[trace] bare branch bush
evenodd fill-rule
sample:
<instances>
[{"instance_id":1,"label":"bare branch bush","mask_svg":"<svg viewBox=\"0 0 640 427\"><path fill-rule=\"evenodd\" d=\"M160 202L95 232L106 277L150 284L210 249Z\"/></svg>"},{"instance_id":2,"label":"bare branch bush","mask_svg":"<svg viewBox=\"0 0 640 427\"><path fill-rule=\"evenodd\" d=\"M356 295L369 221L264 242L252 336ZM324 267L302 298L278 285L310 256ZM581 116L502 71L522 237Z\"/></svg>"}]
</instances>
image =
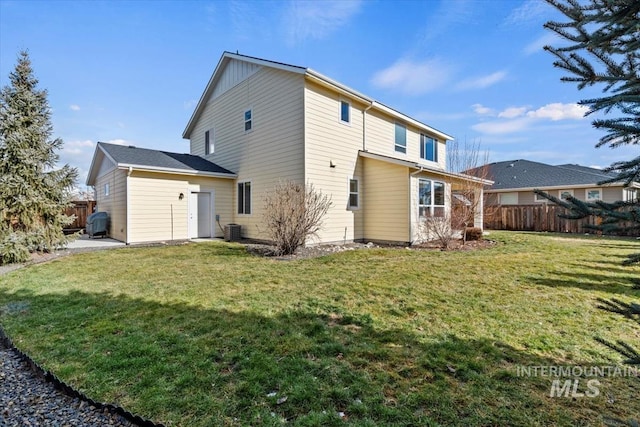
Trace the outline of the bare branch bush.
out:
<instances>
[{"instance_id":1,"label":"bare branch bush","mask_svg":"<svg viewBox=\"0 0 640 427\"><path fill-rule=\"evenodd\" d=\"M321 229L323 218L332 205L331 197L314 188L312 184L305 185L289 180L278 181L272 192L267 192L263 199L264 205L263 220L267 235L276 244L276 255L287 255L292 254L310 238L316 236Z\"/></svg>"},{"instance_id":2,"label":"bare branch bush","mask_svg":"<svg viewBox=\"0 0 640 427\"><path fill-rule=\"evenodd\" d=\"M454 231L451 226L452 222L449 214L441 217L431 217L421 218L418 228L419 237L421 241L434 241L439 243L441 250L449 250L454 237Z\"/></svg>"},{"instance_id":3,"label":"bare branch bush","mask_svg":"<svg viewBox=\"0 0 640 427\"><path fill-rule=\"evenodd\" d=\"M466 243L466 229L474 226L476 217L483 213L486 218L495 214L497 206L485 206L481 197L480 189L482 185L472 180L454 180L452 191L451 226L453 230L461 232L463 244ZM491 180L488 166L489 162L489 152L481 150L481 144L476 140L469 143L466 139L462 145L456 139L447 143L447 168L452 172L470 175L481 180Z\"/></svg>"}]
</instances>

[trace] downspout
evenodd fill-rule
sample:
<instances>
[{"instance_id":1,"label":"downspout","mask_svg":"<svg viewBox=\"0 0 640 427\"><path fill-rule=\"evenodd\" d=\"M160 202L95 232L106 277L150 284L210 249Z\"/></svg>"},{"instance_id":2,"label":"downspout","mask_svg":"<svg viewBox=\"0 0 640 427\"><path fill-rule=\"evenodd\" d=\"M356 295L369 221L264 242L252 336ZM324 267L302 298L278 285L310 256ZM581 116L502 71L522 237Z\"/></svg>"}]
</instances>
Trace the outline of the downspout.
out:
<instances>
[{"instance_id":1,"label":"downspout","mask_svg":"<svg viewBox=\"0 0 640 427\"><path fill-rule=\"evenodd\" d=\"M363 115L362 146L362 151L366 151L366 114L368 110L372 108L373 104L372 100L369 105L363 111ZM362 230L362 241L366 240L365 228L366 216L364 211L361 212ZM363 160L362 165L362 181L365 185L366 190L366 185L364 177L365 177L365 163ZM361 204L364 199L364 193L362 191Z\"/></svg>"},{"instance_id":2,"label":"downspout","mask_svg":"<svg viewBox=\"0 0 640 427\"><path fill-rule=\"evenodd\" d=\"M412 219L413 205L411 199L412 191L411 178L409 181L409 208L408 212L409 218L409 232L410 244L413 244L413 223ZM416 171L411 173L410 174L411 177L418 174L423 172L424 171L424 167L419 165L415 165L420 169ZM419 216L418 219L419 221Z\"/></svg>"},{"instance_id":3,"label":"downspout","mask_svg":"<svg viewBox=\"0 0 640 427\"><path fill-rule=\"evenodd\" d=\"M126 233L125 244L129 245L130 243L130 192L129 179L134 169L129 165L126 180Z\"/></svg>"}]
</instances>

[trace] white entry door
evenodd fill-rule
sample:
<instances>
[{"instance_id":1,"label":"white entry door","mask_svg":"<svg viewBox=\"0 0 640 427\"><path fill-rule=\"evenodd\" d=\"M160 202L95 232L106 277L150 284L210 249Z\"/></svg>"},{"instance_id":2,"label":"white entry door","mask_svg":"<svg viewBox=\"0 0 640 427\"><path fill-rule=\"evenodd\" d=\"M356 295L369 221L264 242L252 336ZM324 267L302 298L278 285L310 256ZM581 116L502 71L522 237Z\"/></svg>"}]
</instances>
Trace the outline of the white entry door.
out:
<instances>
[{"instance_id":1,"label":"white entry door","mask_svg":"<svg viewBox=\"0 0 640 427\"><path fill-rule=\"evenodd\" d=\"M212 202L212 194L207 192L191 192L189 202L189 238L212 237L212 215L211 215L213 203Z\"/></svg>"}]
</instances>

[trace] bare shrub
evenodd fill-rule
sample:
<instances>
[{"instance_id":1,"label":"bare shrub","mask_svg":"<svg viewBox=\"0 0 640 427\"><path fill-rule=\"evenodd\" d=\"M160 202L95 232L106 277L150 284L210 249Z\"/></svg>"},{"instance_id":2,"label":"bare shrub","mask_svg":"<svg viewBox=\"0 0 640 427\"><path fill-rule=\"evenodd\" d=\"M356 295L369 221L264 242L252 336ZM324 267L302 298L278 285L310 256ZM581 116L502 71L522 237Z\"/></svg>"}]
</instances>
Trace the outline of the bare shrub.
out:
<instances>
[{"instance_id":1,"label":"bare shrub","mask_svg":"<svg viewBox=\"0 0 640 427\"><path fill-rule=\"evenodd\" d=\"M273 191L266 193L263 200L264 206L263 221L269 238L275 243L277 255L287 255L292 254L310 238L316 236L322 225L322 221L332 204L330 196L324 194L320 191L315 189L312 184L304 185L293 181L285 180L277 183Z\"/></svg>"},{"instance_id":2,"label":"bare shrub","mask_svg":"<svg viewBox=\"0 0 640 427\"><path fill-rule=\"evenodd\" d=\"M448 250L452 241L454 238L454 231L451 225L451 219L449 215L446 215L442 217L432 217L422 218L419 225L419 232L421 240L426 241L434 241L438 242L442 250Z\"/></svg>"}]
</instances>

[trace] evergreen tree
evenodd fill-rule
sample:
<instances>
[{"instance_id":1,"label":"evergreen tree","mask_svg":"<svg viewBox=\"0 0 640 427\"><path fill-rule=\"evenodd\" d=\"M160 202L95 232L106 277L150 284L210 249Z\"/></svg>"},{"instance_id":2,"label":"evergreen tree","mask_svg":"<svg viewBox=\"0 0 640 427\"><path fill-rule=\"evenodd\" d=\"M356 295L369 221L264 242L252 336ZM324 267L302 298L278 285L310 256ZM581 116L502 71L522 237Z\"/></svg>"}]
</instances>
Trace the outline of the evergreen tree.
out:
<instances>
[{"instance_id":1,"label":"evergreen tree","mask_svg":"<svg viewBox=\"0 0 640 427\"><path fill-rule=\"evenodd\" d=\"M617 116L594 120L593 126L606 132L596 147L607 146L614 148L624 145L640 145L640 0L591 0L585 3L574 0L546 0L568 18L567 22L549 22L544 25L571 44L561 47L544 47L557 58L553 65L569 72L568 76L561 77L563 81L577 83L578 89L598 85L602 87L604 96L582 100L578 103L589 107L588 115L598 112ZM602 219L601 225L593 227L606 232L637 232L640 228L640 204L637 199L612 203L598 202L589 203L570 197L564 201L536 190L538 194L568 209L567 218L578 219L593 215ZM599 183L623 182L627 185L640 181L640 156L630 160L615 162L604 170L617 174L614 178ZM629 257L627 263L640 263L640 253Z\"/></svg>"},{"instance_id":2,"label":"evergreen tree","mask_svg":"<svg viewBox=\"0 0 640 427\"><path fill-rule=\"evenodd\" d=\"M67 165L55 170L59 157L57 153L63 143L61 139L52 137L51 113L47 99L47 91L38 89L28 53L24 51L19 54L16 68L10 75L10 84L0 90L0 264L4 263L25 261L32 251L49 251L65 244L67 240L63 233L63 227L72 222L73 218L65 215L65 210L69 205L70 191L77 177L77 170Z\"/></svg>"},{"instance_id":3,"label":"evergreen tree","mask_svg":"<svg viewBox=\"0 0 640 427\"><path fill-rule=\"evenodd\" d=\"M563 77L563 81L577 83L578 89L602 84L604 97L581 100L579 104L589 106L588 114L599 112L607 114L615 113L617 117L594 120L593 126L606 132L597 145L597 147L608 145L613 148L625 145L640 145L640 0L590 0L582 3L576 0L546 0L568 18L569 22L548 22L544 26L571 43L567 46L556 48L548 46L544 48L556 57L555 66L568 71L571 75ZM592 215L602 218L602 223L598 228L604 231L636 231L640 229L640 204L637 199L633 201L609 203L602 202L588 203L572 197L561 200L536 189L536 193L565 207L569 212L565 217L577 219ZM623 181L626 185L640 181L640 156L633 159L614 163L605 170L616 172L617 176L601 183ZM601 298L599 308L622 315L640 324L640 305L615 299L605 300ZM621 341L611 342L596 336L596 340L622 355L626 364L640 365L640 352L629 344ZM638 425L637 421L605 418L608 425ZM640 262L640 254L634 254L627 260L627 264Z\"/></svg>"}]
</instances>

